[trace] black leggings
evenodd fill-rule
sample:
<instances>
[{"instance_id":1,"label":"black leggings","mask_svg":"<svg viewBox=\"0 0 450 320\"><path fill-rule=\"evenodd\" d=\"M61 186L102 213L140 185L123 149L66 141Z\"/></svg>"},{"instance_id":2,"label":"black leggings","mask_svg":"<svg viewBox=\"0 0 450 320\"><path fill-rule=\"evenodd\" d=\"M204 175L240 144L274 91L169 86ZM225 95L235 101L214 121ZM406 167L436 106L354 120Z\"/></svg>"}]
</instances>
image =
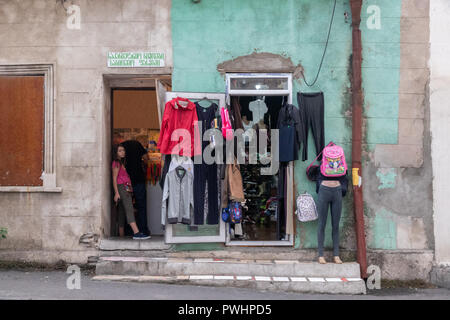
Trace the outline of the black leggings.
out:
<instances>
[{"instance_id":1,"label":"black leggings","mask_svg":"<svg viewBox=\"0 0 450 320\"><path fill-rule=\"evenodd\" d=\"M342 207L342 186L334 187L328 187L320 184L319 189L317 205L318 217L318 246L319 256L323 258L324 242L325 230L328 214L328 210L330 206L331 212L332 231L333 249L333 256L339 256L339 224L341 215Z\"/></svg>"},{"instance_id":2,"label":"black leggings","mask_svg":"<svg viewBox=\"0 0 450 320\"><path fill-rule=\"evenodd\" d=\"M308 159L307 151L308 147L308 136L309 126L311 126L313 136L317 155L321 152L325 145L324 140L324 99L323 92L313 93L304 93L298 92L297 95L298 104L300 109L301 120L303 124L304 132L304 143L302 159L304 161Z\"/></svg>"}]
</instances>

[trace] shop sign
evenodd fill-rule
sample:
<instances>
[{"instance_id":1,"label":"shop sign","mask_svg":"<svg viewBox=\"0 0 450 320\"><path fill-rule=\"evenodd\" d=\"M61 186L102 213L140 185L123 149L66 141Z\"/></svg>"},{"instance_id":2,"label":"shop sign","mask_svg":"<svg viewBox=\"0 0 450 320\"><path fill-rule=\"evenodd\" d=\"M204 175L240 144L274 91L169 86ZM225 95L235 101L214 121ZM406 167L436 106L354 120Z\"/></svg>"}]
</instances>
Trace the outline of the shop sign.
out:
<instances>
[{"instance_id":1,"label":"shop sign","mask_svg":"<svg viewBox=\"0 0 450 320\"><path fill-rule=\"evenodd\" d=\"M128 67L132 68L143 67L165 67L165 54L158 52L108 52L107 61L108 67Z\"/></svg>"}]
</instances>

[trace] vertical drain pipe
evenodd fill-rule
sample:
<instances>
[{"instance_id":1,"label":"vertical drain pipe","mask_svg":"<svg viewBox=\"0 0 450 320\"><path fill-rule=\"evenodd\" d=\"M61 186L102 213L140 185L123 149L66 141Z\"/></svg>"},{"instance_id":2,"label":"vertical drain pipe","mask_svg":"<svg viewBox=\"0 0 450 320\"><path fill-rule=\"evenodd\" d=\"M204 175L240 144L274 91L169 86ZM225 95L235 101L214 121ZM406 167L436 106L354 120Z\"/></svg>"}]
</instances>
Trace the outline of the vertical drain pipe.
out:
<instances>
[{"instance_id":1,"label":"vertical drain pipe","mask_svg":"<svg viewBox=\"0 0 450 320\"><path fill-rule=\"evenodd\" d=\"M362 0L351 0L352 22L352 106L352 178L354 201L354 212L356 223L357 257L357 261L360 265L361 275L363 279L367 279L367 268L366 245L365 239L364 216L362 181L362 167L361 163L362 145L362 104L363 100L362 93L362 46L360 25L361 19Z\"/></svg>"}]
</instances>

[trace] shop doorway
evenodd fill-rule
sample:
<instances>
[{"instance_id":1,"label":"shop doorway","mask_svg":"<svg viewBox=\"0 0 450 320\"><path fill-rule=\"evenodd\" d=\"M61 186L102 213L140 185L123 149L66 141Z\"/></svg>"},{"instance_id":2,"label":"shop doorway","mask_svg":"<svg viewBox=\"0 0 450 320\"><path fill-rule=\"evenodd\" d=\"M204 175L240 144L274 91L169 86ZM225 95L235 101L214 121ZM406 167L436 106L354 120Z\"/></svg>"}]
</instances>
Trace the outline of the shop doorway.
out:
<instances>
[{"instance_id":1,"label":"shop doorway","mask_svg":"<svg viewBox=\"0 0 450 320\"><path fill-rule=\"evenodd\" d=\"M243 219L241 224L234 225L231 229L230 240L235 241L273 241L286 240L286 220L283 202L279 202L279 177L278 172L272 175L262 175L261 171L263 167L269 168L271 163L262 165L261 158L271 156L272 152L271 130L277 129L278 114L283 104L287 100L287 96L232 96L231 108L238 108L241 116L244 129L245 153L246 163L239 166L243 182L244 195L246 200L243 210ZM249 164L250 145L253 140L255 147L257 164ZM265 139L267 149L262 150L258 147L261 139ZM260 135L261 130L267 134Z\"/></svg>"},{"instance_id":2,"label":"shop doorway","mask_svg":"<svg viewBox=\"0 0 450 320\"><path fill-rule=\"evenodd\" d=\"M293 162L286 163L280 166L278 172L272 175L261 175L261 168L271 166L262 164L259 160L257 164L242 164L240 168L244 189L246 203L243 209L243 222L239 225L235 225L227 235L226 244L230 246L292 246L293 242L295 229L293 215L294 189ZM257 145L259 145L259 137L257 132L262 129L267 130L267 150L257 150L258 158L266 156L272 157L272 147L270 130L277 129L278 113L284 103L292 103L292 74L284 73L275 74L253 73L228 73L226 77L227 83L227 101L231 108L238 108L241 117L244 130L253 129L256 134ZM249 149L249 137L246 137L246 159Z\"/></svg>"},{"instance_id":3,"label":"shop doorway","mask_svg":"<svg viewBox=\"0 0 450 320\"><path fill-rule=\"evenodd\" d=\"M164 236L164 231L161 226L161 216L160 218L162 193L159 183L159 178L161 170L161 154L157 151L156 146L159 136L161 119L159 105L158 91L156 87L143 87L111 88L111 146L129 140L136 140L148 151L147 156L148 160L143 162L143 171L145 175L145 201L138 203L138 199L134 196L134 204L136 220L138 222L138 210L142 210L139 206L145 205L147 225L152 237ZM111 198L111 236L118 236L119 220L118 213L118 208ZM125 224L125 235L129 237L132 233L128 224Z\"/></svg>"}]
</instances>

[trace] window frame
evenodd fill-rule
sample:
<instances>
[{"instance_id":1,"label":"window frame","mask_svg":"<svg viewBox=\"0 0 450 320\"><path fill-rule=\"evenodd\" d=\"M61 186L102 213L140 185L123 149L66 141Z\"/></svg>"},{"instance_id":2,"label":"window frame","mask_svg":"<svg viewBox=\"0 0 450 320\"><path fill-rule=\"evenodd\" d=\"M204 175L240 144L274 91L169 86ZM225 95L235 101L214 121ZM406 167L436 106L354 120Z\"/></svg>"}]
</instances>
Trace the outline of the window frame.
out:
<instances>
[{"instance_id":1,"label":"window frame","mask_svg":"<svg viewBox=\"0 0 450 320\"><path fill-rule=\"evenodd\" d=\"M292 73L226 73L226 86L227 102L229 105L229 96L272 96L277 95L284 96L282 95L288 96L288 103L292 104ZM278 90L274 89L263 90L251 89L244 89L240 90L236 89L231 89L231 79L235 78L268 78L266 79L275 78L287 78L288 85L288 89L282 89Z\"/></svg>"},{"instance_id":2,"label":"window frame","mask_svg":"<svg viewBox=\"0 0 450 320\"><path fill-rule=\"evenodd\" d=\"M55 133L56 129L54 101L55 94L54 79L54 64L31 64L29 65L0 65L0 76L44 76L44 151L44 166L41 178L43 181L43 186L0 186L0 192L62 192L62 188L56 186L56 160Z\"/></svg>"}]
</instances>

